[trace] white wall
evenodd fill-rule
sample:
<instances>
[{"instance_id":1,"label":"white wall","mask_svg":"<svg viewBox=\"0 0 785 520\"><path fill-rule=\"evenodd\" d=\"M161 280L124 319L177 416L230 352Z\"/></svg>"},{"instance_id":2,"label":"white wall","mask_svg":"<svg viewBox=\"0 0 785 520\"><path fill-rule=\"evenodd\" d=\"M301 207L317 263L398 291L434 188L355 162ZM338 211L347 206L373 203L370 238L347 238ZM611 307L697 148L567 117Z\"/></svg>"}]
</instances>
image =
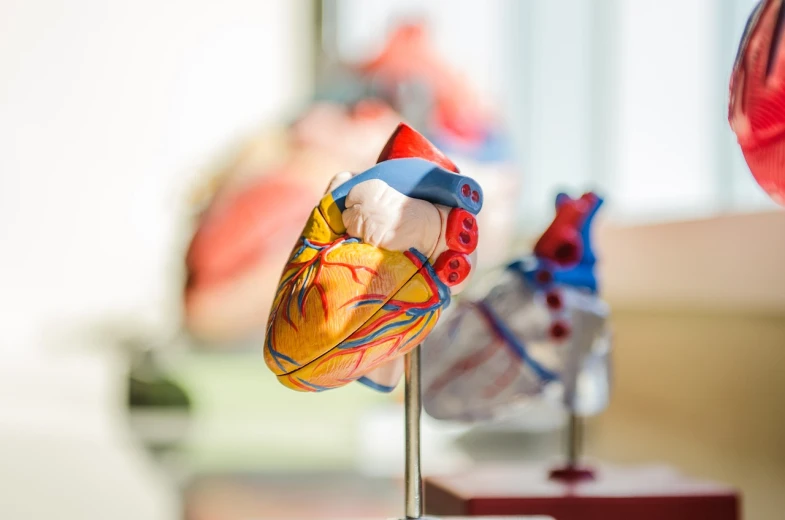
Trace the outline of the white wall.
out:
<instances>
[{"instance_id":1,"label":"white wall","mask_svg":"<svg viewBox=\"0 0 785 520\"><path fill-rule=\"evenodd\" d=\"M96 334L107 319L171 321L176 268L187 182L233 139L293 110L310 92L310 1L231 0L70 0L5 0L0 3L0 382L0 456L5 462L0 473L0 517L30 519L178 518L177 490L131 439L124 420L126 366Z\"/></svg>"},{"instance_id":2,"label":"white wall","mask_svg":"<svg viewBox=\"0 0 785 520\"><path fill-rule=\"evenodd\" d=\"M83 322L129 311L157 314L167 295L167 265L178 260L171 256L178 205L183 203L183 182L233 138L291 110L310 90L310 2L239 0L204 1L6 0L0 4L0 354L32 350L39 331L64 323Z\"/></svg>"}]
</instances>

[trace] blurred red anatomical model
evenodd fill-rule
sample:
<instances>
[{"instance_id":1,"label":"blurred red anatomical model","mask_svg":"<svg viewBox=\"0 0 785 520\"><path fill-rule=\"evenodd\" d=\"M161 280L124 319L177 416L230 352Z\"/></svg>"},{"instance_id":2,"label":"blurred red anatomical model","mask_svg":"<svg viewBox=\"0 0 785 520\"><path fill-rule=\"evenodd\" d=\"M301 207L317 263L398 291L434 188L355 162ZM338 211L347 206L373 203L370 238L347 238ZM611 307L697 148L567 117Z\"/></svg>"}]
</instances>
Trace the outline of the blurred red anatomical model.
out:
<instances>
[{"instance_id":1,"label":"blurred red anatomical model","mask_svg":"<svg viewBox=\"0 0 785 520\"><path fill-rule=\"evenodd\" d=\"M757 182L776 202L785 205L785 44L782 37L785 18L785 4L780 0L763 0L757 5L748 22L739 49L730 84L729 120L750 169Z\"/></svg>"}]
</instances>

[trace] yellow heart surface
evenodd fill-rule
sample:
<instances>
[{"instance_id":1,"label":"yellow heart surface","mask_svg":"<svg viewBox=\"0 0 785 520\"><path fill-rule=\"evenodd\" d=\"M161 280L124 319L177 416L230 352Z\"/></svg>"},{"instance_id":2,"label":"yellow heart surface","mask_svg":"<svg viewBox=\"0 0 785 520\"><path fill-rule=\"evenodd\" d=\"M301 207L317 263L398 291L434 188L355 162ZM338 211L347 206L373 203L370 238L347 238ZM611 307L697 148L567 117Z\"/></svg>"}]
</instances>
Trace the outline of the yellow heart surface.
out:
<instances>
[{"instance_id":1,"label":"yellow heart surface","mask_svg":"<svg viewBox=\"0 0 785 520\"><path fill-rule=\"evenodd\" d=\"M264 350L265 361L282 384L295 390L315 392L338 387L353 382L380 365L411 350L425 338L436 323L442 310L450 302L449 289L438 278L424 255L416 250L403 252L387 251L348 236L331 196L327 194L313 211L284 269L268 322Z\"/></svg>"}]
</instances>

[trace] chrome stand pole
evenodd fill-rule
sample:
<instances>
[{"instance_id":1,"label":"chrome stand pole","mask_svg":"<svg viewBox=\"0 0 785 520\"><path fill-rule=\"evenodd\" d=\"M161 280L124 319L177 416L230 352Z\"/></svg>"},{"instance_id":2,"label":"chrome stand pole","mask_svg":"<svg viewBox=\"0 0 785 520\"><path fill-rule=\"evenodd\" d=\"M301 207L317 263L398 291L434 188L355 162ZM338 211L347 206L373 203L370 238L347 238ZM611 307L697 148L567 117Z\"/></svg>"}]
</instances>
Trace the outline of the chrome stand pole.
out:
<instances>
[{"instance_id":1,"label":"chrome stand pole","mask_svg":"<svg viewBox=\"0 0 785 520\"><path fill-rule=\"evenodd\" d=\"M420 447L421 435L421 413L422 409L420 347L418 346L405 355L404 388L405 423L405 518L399 520L438 520L439 517L423 516L424 510L423 484L422 483ZM548 517L541 516L530 518L540 520L548 520ZM468 520L468 517L454 517L458 520ZM509 517L510 520L522 519L525 517ZM479 520L491 517L473 517Z\"/></svg>"},{"instance_id":2,"label":"chrome stand pole","mask_svg":"<svg viewBox=\"0 0 785 520\"><path fill-rule=\"evenodd\" d=\"M582 418L578 416L574 413L570 412L568 420L567 439L567 468L577 468L579 465L581 456L583 423Z\"/></svg>"},{"instance_id":3,"label":"chrome stand pole","mask_svg":"<svg viewBox=\"0 0 785 520\"><path fill-rule=\"evenodd\" d=\"M422 400L420 384L421 380L420 367L420 347L418 346L405 355L405 393L404 397L405 405L405 511L407 519L421 519L423 514L423 493L421 469L420 433Z\"/></svg>"}]
</instances>

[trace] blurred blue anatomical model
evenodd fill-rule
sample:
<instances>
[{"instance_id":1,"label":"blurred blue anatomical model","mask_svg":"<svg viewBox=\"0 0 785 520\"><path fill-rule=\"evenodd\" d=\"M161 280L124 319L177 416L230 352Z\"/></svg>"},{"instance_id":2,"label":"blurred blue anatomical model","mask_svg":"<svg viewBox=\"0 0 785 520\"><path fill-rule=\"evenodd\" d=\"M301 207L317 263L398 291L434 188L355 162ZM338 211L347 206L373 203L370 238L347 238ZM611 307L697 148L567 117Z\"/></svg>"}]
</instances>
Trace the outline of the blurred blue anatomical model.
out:
<instances>
[{"instance_id":1,"label":"blurred blue anatomical model","mask_svg":"<svg viewBox=\"0 0 785 520\"><path fill-rule=\"evenodd\" d=\"M599 295L595 269L596 259L592 247L590 233L593 218L603 201L592 192L575 199L561 193L556 200L556 217L536 244L533 253L512 263L456 305L443 318L423 345L423 400L426 413L437 419L469 422L514 416L537 399L561 402L571 414L582 417L595 414L606 408L609 394L611 340L608 324L609 308Z\"/></svg>"}]
</instances>

